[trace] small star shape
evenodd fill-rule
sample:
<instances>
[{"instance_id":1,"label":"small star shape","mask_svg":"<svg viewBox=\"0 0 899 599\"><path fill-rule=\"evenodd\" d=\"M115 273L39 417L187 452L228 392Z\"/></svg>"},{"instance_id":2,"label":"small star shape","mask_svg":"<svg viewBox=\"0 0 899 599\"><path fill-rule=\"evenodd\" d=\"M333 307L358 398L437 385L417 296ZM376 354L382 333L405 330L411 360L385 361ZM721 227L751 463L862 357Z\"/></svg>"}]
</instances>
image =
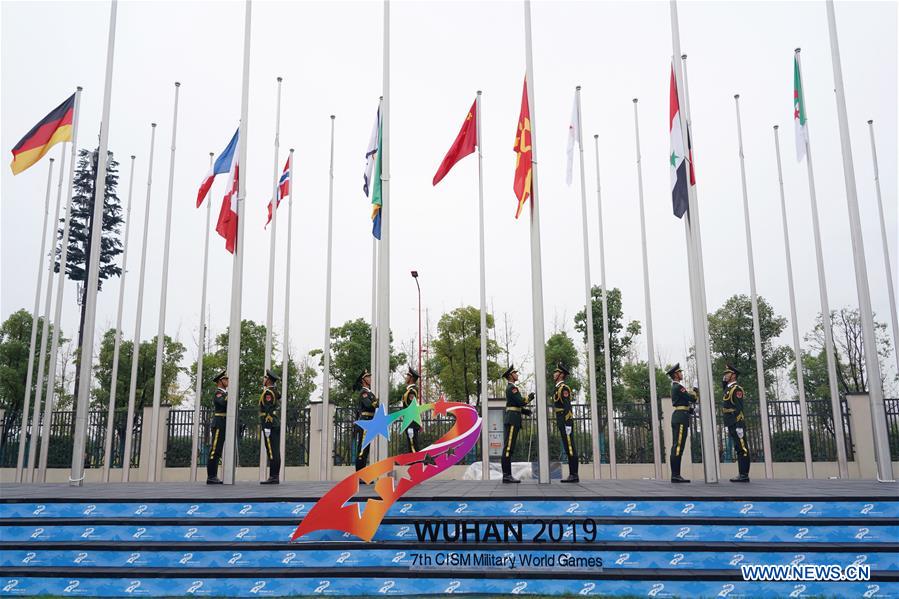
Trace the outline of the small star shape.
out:
<instances>
[{"instance_id":1,"label":"small star shape","mask_svg":"<svg viewBox=\"0 0 899 599\"><path fill-rule=\"evenodd\" d=\"M376 409L373 418L369 420L358 420L354 423L361 428L365 433L360 451L366 447L380 435L387 439L390 425L394 419L389 416L386 410L386 406L382 406Z\"/></svg>"}]
</instances>

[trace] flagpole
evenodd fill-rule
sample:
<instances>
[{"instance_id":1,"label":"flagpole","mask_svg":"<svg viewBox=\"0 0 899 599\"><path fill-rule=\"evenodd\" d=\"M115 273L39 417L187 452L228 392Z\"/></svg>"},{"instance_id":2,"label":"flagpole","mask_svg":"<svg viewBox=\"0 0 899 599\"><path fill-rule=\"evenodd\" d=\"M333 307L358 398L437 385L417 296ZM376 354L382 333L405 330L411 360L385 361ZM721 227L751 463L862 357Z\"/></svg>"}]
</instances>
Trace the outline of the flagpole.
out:
<instances>
[{"instance_id":1,"label":"flagpole","mask_svg":"<svg viewBox=\"0 0 899 599\"><path fill-rule=\"evenodd\" d=\"M692 170L692 164L687 168L689 207L685 223L688 240L688 250L691 280L691 295L693 315L694 340L697 359L700 395L702 430L703 470L706 483L717 483L719 478L713 393L706 303L698 205L695 186L689 183L689 174ZM680 52L680 42L676 0L670 0L673 47L676 64L674 71L678 96L686 97L687 91L682 75L684 55ZM689 119L685 111L679 111L682 124L681 131L683 145L689 162L691 158L690 144L688 138ZM689 108L686 101L682 103L678 101L679 106L683 106L688 114Z\"/></svg>"},{"instance_id":2,"label":"flagpole","mask_svg":"<svg viewBox=\"0 0 899 599\"><path fill-rule=\"evenodd\" d=\"M845 439L845 428L842 415L841 396L838 389L837 366L831 314L827 293L826 272L824 266L817 200L809 138L807 132L804 140L811 209L816 253L816 260L821 308L822 326L824 331L829 387L835 435L835 440L839 475L841 479L849 479L847 453ZM794 56L801 74L800 48L796 48ZM804 92L802 102L804 106Z\"/></svg>"},{"instance_id":3,"label":"flagpole","mask_svg":"<svg viewBox=\"0 0 899 599\"><path fill-rule=\"evenodd\" d=\"M526 81L531 129L532 169L531 216L530 238L531 242L531 268L535 386L537 403L538 448L539 484L549 484L549 456L548 445L546 384L544 379L546 370L542 283L542 267L538 196L538 169L535 116L532 44L531 9L530 0L524 0L526 48Z\"/></svg>"},{"instance_id":4,"label":"flagpole","mask_svg":"<svg viewBox=\"0 0 899 599\"><path fill-rule=\"evenodd\" d=\"M489 413L487 321L485 263L485 235L482 148L481 128L482 124L482 91L478 90L476 96L476 136L478 155L479 261L480 322L480 351L481 441L482 480L490 480L490 469L488 417Z\"/></svg>"},{"instance_id":5,"label":"flagpole","mask_svg":"<svg viewBox=\"0 0 899 599\"><path fill-rule=\"evenodd\" d=\"M206 333L206 320L205 315L207 288L209 244L211 221L211 186L205 197L207 207L206 218L201 296L199 335L194 407L191 455L191 480L196 481L197 477L200 428L200 421L203 379L203 363L205 355ZM214 152L209 152L210 170L213 168Z\"/></svg>"},{"instance_id":6,"label":"flagpole","mask_svg":"<svg viewBox=\"0 0 899 599\"><path fill-rule=\"evenodd\" d=\"M643 279L647 332L647 364L649 376L650 396L650 410L652 421L651 429L652 433L654 472L655 480L663 479L661 456L661 440L659 428L659 418L656 379L655 353L652 322L651 298L648 262L648 250L645 219L642 166L640 143L638 109L638 98L633 98L638 182L638 190L641 230Z\"/></svg>"},{"instance_id":7,"label":"flagpole","mask_svg":"<svg viewBox=\"0 0 899 599\"><path fill-rule=\"evenodd\" d=\"M244 240L244 225L247 172L247 144L250 60L251 24L251 0L246 0L241 103L241 118L239 130L237 215L238 219L237 244L233 257L231 301L227 369L230 378L229 389L233 390L233 400L228 400L225 442L223 457L223 481L226 485L235 483L236 465L235 461L236 423L238 413L240 364L242 283Z\"/></svg>"},{"instance_id":8,"label":"flagpole","mask_svg":"<svg viewBox=\"0 0 899 599\"><path fill-rule=\"evenodd\" d=\"M286 430L289 370L289 321L290 309L292 232L293 193L294 181L293 174L294 149L290 148L289 152L288 181L288 210L285 289L284 316L284 336L282 356L282 392L280 432L280 456L286 456ZM280 479L285 481L286 459L282 459L280 473Z\"/></svg>"},{"instance_id":9,"label":"flagpole","mask_svg":"<svg viewBox=\"0 0 899 599\"><path fill-rule=\"evenodd\" d=\"M152 179L155 143L156 123L151 123L151 135L146 190L145 211L143 225L142 245L138 284L137 301L132 349L131 367L125 436L122 457L122 477L121 482L125 483L129 482L131 465L131 454L135 407L137 378L140 349L140 339L146 263L149 219L151 200ZM142 421L141 430L146 430Z\"/></svg>"},{"instance_id":10,"label":"flagpole","mask_svg":"<svg viewBox=\"0 0 899 599\"><path fill-rule=\"evenodd\" d=\"M738 149L741 177L741 184L750 286L750 292L757 384L765 469L766 478L773 479L774 475L771 452L770 429L766 391L764 363L757 296L753 249L743 143L739 94L734 94L737 127Z\"/></svg>"},{"instance_id":11,"label":"flagpole","mask_svg":"<svg viewBox=\"0 0 899 599\"><path fill-rule=\"evenodd\" d=\"M827 0L826 4L837 104L837 112L843 161L843 166L857 289L863 336L863 346L867 373L869 401L871 407L872 429L879 482L892 481L893 474L884 403L883 390L868 280L864 245L859 210L842 71L835 19L833 0Z\"/></svg>"},{"instance_id":12,"label":"flagpole","mask_svg":"<svg viewBox=\"0 0 899 599\"><path fill-rule=\"evenodd\" d=\"M117 7L117 0L112 0L109 27L104 95L102 112L96 183L94 192L93 223L90 240L90 251L82 344L79 350L80 383L76 406L71 471L69 482L71 486L82 486L84 477L84 454L91 387L97 296L99 281L99 270L108 159L108 143L110 124L110 115Z\"/></svg>"},{"instance_id":13,"label":"flagpole","mask_svg":"<svg viewBox=\"0 0 899 599\"><path fill-rule=\"evenodd\" d=\"M894 354L896 360L897 372L899 372L899 321L897 317L896 301L893 283L888 240L884 217L877 156L874 135L873 120L868 120L871 145L875 188L878 205L878 212L879 216L886 273L886 279L891 316Z\"/></svg>"},{"instance_id":14,"label":"flagpole","mask_svg":"<svg viewBox=\"0 0 899 599\"><path fill-rule=\"evenodd\" d=\"M21 421L16 470L16 482L21 482L25 448L25 442L28 426L28 413L31 398L32 376L34 367L38 321L38 317L43 279L42 274L46 250L47 230L54 158L50 157L48 168L41 242L38 264L34 306L31 314L32 320L25 388L25 393L21 415ZM47 341L46 336L41 336L42 353ZM36 431L38 423L34 422L32 428ZM41 387L41 381L39 377L37 385Z\"/></svg>"},{"instance_id":15,"label":"flagpole","mask_svg":"<svg viewBox=\"0 0 899 599\"><path fill-rule=\"evenodd\" d=\"M330 407L329 401L330 389L330 346L332 271L333 233L333 197L334 175L334 145L335 115L331 115L331 130L328 203L328 236L326 270L325 323L324 332L323 369L322 397L323 431L321 441L321 453L322 457L319 467L319 478L324 481L329 480L330 466L329 454L330 438L330 431L325 428Z\"/></svg>"},{"instance_id":16,"label":"flagpole","mask_svg":"<svg viewBox=\"0 0 899 599\"><path fill-rule=\"evenodd\" d=\"M266 320L266 327L264 365L264 371L271 369L272 359L273 312L276 253L277 211L279 200L279 148L280 116L282 77L278 76L277 83L276 122L274 144L273 173L273 193L270 205L271 215L271 221L269 273ZM265 446L264 435L260 434L260 442L259 477L260 481L266 479Z\"/></svg>"},{"instance_id":17,"label":"flagpole","mask_svg":"<svg viewBox=\"0 0 899 599\"><path fill-rule=\"evenodd\" d=\"M120 354L122 313L126 276L127 272L128 244L130 229L134 174L135 156L132 154L129 178L128 201L125 219L126 226L123 245L124 249L119 287L119 293L116 324L114 336L114 348L107 416L106 431L104 441L104 451L102 477L102 482L109 483L111 448L115 410L118 371Z\"/></svg>"},{"instance_id":18,"label":"flagpole","mask_svg":"<svg viewBox=\"0 0 899 599\"><path fill-rule=\"evenodd\" d=\"M152 412L148 450L148 457L147 482L156 482L159 418L162 387L162 375L164 356L165 325L167 301L168 275L170 247L171 225L177 126L178 106L180 83L175 81L175 95L173 115L173 124L170 157L163 257L159 316L158 321Z\"/></svg>"},{"instance_id":19,"label":"flagpole","mask_svg":"<svg viewBox=\"0 0 899 599\"><path fill-rule=\"evenodd\" d=\"M802 426L803 452L807 479L814 479L813 464L809 434L809 422L804 383L804 372L796 307L791 253L782 172L778 129L778 125L774 125L774 134L782 219L786 260L792 331L801 422Z\"/></svg>"}]
</instances>

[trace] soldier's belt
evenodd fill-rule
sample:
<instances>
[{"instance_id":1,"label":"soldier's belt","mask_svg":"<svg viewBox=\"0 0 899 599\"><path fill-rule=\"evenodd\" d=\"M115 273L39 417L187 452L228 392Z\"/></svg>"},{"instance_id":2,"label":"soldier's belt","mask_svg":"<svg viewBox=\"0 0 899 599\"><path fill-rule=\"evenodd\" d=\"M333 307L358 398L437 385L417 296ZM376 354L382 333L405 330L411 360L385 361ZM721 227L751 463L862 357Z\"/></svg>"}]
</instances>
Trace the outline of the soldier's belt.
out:
<instances>
[{"instance_id":1,"label":"soldier's belt","mask_svg":"<svg viewBox=\"0 0 899 599\"><path fill-rule=\"evenodd\" d=\"M736 409L722 408L723 413L728 414L737 412L737 410Z\"/></svg>"},{"instance_id":2,"label":"soldier's belt","mask_svg":"<svg viewBox=\"0 0 899 599\"><path fill-rule=\"evenodd\" d=\"M561 413L567 411L563 408L554 408L554 412L557 413Z\"/></svg>"},{"instance_id":3,"label":"soldier's belt","mask_svg":"<svg viewBox=\"0 0 899 599\"><path fill-rule=\"evenodd\" d=\"M689 406L675 406L674 409L676 411L687 411L691 410L691 407Z\"/></svg>"},{"instance_id":4,"label":"soldier's belt","mask_svg":"<svg viewBox=\"0 0 899 599\"><path fill-rule=\"evenodd\" d=\"M373 411L369 412L368 411L364 411L359 413L363 416L374 416L374 412Z\"/></svg>"},{"instance_id":5,"label":"soldier's belt","mask_svg":"<svg viewBox=\"0 0 899 599\"><path fill-rule=\"evenodd\" d=\"M226 417L227 415L227 413L214 413L214 416L217 417Z\"/></svg>"},{"instance_id":6,"label":"soldier's belt","mask_svg":"<svg viewBox=\"0 0 899 599\"><path fill-rule=\"evenodd\" d=\"M515 412L521 412L521 407L509 406L504 408L506 411Z\"/></svg>"}]
</instances>

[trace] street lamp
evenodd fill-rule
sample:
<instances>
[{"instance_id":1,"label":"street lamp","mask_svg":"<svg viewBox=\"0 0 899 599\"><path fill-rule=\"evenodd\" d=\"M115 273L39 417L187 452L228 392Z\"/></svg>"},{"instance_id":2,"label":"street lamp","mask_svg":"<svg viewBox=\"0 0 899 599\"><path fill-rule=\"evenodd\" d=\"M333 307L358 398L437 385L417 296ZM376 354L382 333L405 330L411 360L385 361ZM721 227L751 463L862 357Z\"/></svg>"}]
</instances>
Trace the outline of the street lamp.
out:
<instances>
[{"instance_id":1,"label":"street lamp","mask_svg":"<svg viewBox=\"0 0 899 599\"><path fill-rule=\"evenodd\" d=\"M411 275L415 280L418 293L418 371L419 375L418 382L418 391L419 401L421 401L422 395L421 381L422 371L422 365L421 361L422 351L422 341L421 318L421 291L418 276L418 270L412 270Z\"/></svg>"}]
</instances>

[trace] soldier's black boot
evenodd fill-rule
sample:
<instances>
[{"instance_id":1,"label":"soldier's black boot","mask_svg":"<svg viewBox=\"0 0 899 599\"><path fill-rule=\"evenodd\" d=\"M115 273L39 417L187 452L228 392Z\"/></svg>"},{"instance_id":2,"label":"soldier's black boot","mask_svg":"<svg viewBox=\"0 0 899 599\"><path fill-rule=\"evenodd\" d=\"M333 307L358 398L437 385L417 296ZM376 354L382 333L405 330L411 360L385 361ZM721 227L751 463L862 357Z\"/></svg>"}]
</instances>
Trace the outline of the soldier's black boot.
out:
<instances>
[{"instance_id":1,"label":"soldier's black boot","mask_svg":"<svg viewBox=\"0 0 899 599\"><path fill-rule=\"evenodd\" d=\"M671 478L671 483L688 483L691 481L685 478L680 475L681 460L680 456L670 456Z\"/></svg>"},{"instance_id":2,"label":"soldier's black boot","mask_svg":"<svg viewBox=\"0 0 899 599\"><path fill-rule=\"evenodd\" d=\"M738 464L739 472L738 476L730 479L731 482L738 483L747 483L751 481L748 474L750 462L749 457L738 456Z\"/></svg>"},{"instance_id":3,"label":"soldier's black boot","mask_svg":"<svg viewBox=\"0 0 899 599\"><path fill-rule=\"evenodd\" d=\"M503 475L502 482L505 483L518 483L522 482L520 480L515 478L511 475Z\"/></svg>"},{"instance_id":4,"label":"soldier's black boot","mask_svg":"<svg viewBox=\"0 0 899 599\"><path fill-rule=\"evenodd\" d=\"M578 462L574 459L569 459L569 476L565 479L563 479L559 482L566 483L579 483L578 466Z\"/></svg>"},{"instance_id":5,"label":"soldier's black boot","mask_svg":"<svg viewBox=\"0 0 899 599\"><path fill-rule=\"evenodd\" d=\"M260 482L260 484L266 485L270 485L274 484L275 485L279 484L279 477L277 476L270 476L269 478L265 480Z\"/></svg>"},{"instance_id":6,"label":"soldier's black boot","mask_svg":"<svg viewBox=\"0 0 899 599\"><path fill-rule=\"evenodd\" d=\"M223 484L223 481L215 476L212 476L207 478L206 484L210 485Z\"/></svg>"},{"instance_id":7,"label":"soldier's black boot","mask_svg":"<svg viewBox=\"0 0 899 599\"><path fill-rule=\"evenodd\" d=\"M515 478L511 475L511 458L503 457L501 459L501 463L503 475L502 480L503 483L520 483L521 481Z\"/></svg>"}]
</instances>

